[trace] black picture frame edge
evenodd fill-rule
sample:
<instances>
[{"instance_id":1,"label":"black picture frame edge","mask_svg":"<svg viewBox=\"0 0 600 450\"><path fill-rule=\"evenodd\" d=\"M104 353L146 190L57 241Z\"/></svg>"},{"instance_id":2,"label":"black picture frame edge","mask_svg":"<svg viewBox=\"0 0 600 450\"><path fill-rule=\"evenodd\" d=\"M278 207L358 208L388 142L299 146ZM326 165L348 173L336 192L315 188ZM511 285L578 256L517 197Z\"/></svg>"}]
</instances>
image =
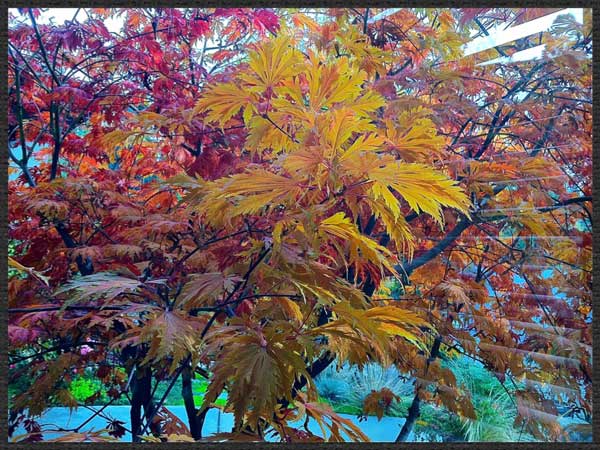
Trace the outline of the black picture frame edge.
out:
<instances>
[{"instance_id":1,"label":"black picture frame edge","mask_svg":"<svg viewBox=\"0 0 600 450\"><path fill-rule=\"evenodd\" d=\"M0 293L2 302L0 308L0 403L7 407L0 407L0 447L15 450L36 448L83 449L119 450L123 449L170 450L189 449L192 444L206 450L246 450L290 448L296 450L352 450L365 449L388 450L411 449L452 450L470 449L505 450L588 450L600 448L600 412L593 415L593 443L587 443L360 443L307 443L299 444L245 443L159 443L146 443L140 444L124 443L54 444L49 443L29 444L18 444L8 443L8 400L7 377L8 369L7 256L7 235L8 157L0 158L0 191L2 198L0 209L0 235L4 237L5 244L0 245ZM550 8L569 7L593 8L593 29L598 30L600 26L600 6L595 9L593 0L523 0L519 1L457 0L434 1L428 0L405 0L401 1L311 0L298 1L282 0L212 0L197 2L187 0L157 1L148 0L128 1L121 0L101 1L50 0L10 1L2 0L0 15L1 30L0 39L4 53L7 56L8 20L8 8L25 7L150 7L162 6L167 7L199 6L206 7L324 7L328 8L343 7L443 7L454 8L477 7L546 7ZM600 109L600 51L593 50L593 180L600 180L600 114L596 114ZM593 289L593 353L598 356L600 345L600 288ZM600 227L593 227L593 280L600 274ZM599 361L596 357L593 361L593 405L600 405L600 376ZM7 86L7 58L0 58L0 85ZM593 201L600 199L600 182L593 182ZM4 112L7 108L7 91L3 87L0 95ZM0 145L7 149L7 133L0 133ZM600 207L593 211L594 224L600 223ZM7 114L2 114L2 130L7 130Z\"/></svg>"}]
</instances>

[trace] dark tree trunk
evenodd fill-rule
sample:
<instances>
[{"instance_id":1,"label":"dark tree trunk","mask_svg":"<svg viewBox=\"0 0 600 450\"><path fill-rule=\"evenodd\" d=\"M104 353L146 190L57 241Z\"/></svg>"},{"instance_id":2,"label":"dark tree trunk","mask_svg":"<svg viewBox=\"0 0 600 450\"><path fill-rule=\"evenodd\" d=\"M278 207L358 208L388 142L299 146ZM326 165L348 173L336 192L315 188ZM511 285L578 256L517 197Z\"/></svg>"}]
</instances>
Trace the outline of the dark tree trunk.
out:
<instances>
[{"instance_id":1,"label":"dark tree trunk","mask_svg":"<svg viewBox=\"0 0 600 450\"><path fill-rule=\"evenodd\" d=\"M395 441L396 442L405 442L413 429L414 425L420 414L420 404L419 389L418 387L416 392L411 405L408 410L408 414L405 422L400 432Z\"/></svg>"},{"instance_id":2,"label":"dark tree trunk","mask_svg":"<svg viewBox=\"0 0 600 450\"><path fill-rule=\"evenodd\" d=\"M192 436L196 441L202 438L202 426L207 409L202 416L198 415L198 411L195 406L194 401L192 385L193 374L189 365L187 365L182 372L182 395L184 402L190 430Z\"/></svg>"},{"instance_id":3,"label":"dark tree trunk","mask_svg":"<svg viewBox=\"0 0 600 450\"><path fill-rule=\"evenodd\" d=\"M135 375L132 381L130 418L131 420L132 442L140 442L141 438L140 434L142 429L142 416L141 412L143 407L145 419L148 420L154 408L153 402L151 396L152 392L151 387L152 375L150 369L138 367Z\"/></svg>"}]
</instances>

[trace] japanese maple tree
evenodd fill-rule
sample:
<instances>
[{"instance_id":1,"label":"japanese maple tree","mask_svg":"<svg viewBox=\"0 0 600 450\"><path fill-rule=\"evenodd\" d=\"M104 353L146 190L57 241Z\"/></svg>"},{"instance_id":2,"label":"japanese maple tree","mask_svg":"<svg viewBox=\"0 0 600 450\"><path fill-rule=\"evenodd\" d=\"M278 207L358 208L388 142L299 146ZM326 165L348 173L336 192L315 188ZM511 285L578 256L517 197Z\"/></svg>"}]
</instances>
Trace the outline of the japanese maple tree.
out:
<instances>
[{"instance_id":1,"label":"japanese maple tree","mask_svg":"<svg viewBox=\"0 0 600 450\"><path fill-rule=\"evenodd\" d=\"M85 9L63 25L39 24L39 10L28 9L11 16L9 35L9 153L15 178L9 183L9 237L15 244L9 288L11 379L32 378L31 387L11 400L11 426L26 425L28 441L42 439L35 419L55 401L74 407L79 405L67 388L74 370L90 366L107 387L111 403L125 395L131 403L130 430L134 440L247 440L316 441L369 440L359 427L321 403L313 379L330 364L392 364L415 379L415 396L397 440L407 439L423 401L442 405L466 421L477 419L468 391L441 362L460 353L489 369L516 398L519 426L538 439L568 439L556 418L564 412L591 420L591 28L562 15L548 32L464 58L460 47L475 35L507 22L518 24L550 12L536 9L403 9L388 16L373 8L308 11L281 9ZM232 431L207 438L202 432L206 415L223 391L235 419ZM181 376L187 423L174 416L154 394L158 381L168 381L167 394ZM481 58L509 57L515 51L543 43L547 49L541 60L480 66ZM367 395L363 412L381 417L396 396L387 389ZM194 377L206 378L209 386L201 404L195 404L191 383ZM80 427L60 440L109 440L107 433L83 433ZM120 32L108 32L103 20L119 16L124 23ZM316 436L301 424L310 418L320 425L324 436ZM109 423L108 434L122 436L122 423ZM399 296L388 290L392 281L398 286Z\"/></svg>"}]
</instances>

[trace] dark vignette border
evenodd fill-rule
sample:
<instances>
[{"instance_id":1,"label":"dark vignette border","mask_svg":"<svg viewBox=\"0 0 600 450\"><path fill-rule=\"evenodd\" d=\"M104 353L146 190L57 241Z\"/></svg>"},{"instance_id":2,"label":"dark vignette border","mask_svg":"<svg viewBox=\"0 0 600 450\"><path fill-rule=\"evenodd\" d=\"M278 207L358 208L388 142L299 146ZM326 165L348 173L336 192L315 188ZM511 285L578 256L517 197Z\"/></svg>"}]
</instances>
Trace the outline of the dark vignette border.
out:
<instances>
[{"instance_id":1,"label":"dark vignette border","mask_svg":"<svg viewBox=\"0 0 600 450\"><path fill-rule=\"evenodd\" d=\"M114 0L97 2L86 0L49 0L43 1L1 0L0 17L0 38L4 55L7 55L8 7L117 7L146 6L182 7L187 6L218 7L307 7L311 6L330 7L366 6L381 7L478 7L482 6L499 7L593 7L593 0L494 0L436 0L404 0L400 1L386 0L295 0L210 0L206 1L174 0L167 2L155 0ZM8 371L7 254L7 185L8 156L2 151L0 162L0 237L0 373L0 447L18 450L35 448L86 449L119 450L123 449L170 450L183 450L195 445L188 443L143 444L121 443L59 444L9 444L7 435L8 411L7 375ZM201 443L195 444L207 450L283 449L308 450L376 449L384 450L409 449L455 450L464 449L517 449L590 450L597 447L600 440L600 407L593 416L593 443L366 443L280 444L256 443ZM600 51L594 49L593 56L593 179L600 179L600 116L597 112L600 108ZM7 147L7 118L5 114L7 102L6 80L7 76L7 59L0 57L0 96L2 105L0 143L3 149ZM600 355L600 289L593 290L593 354ZM596 208L593 213L593 221L596 225L593 229L593 278L600 274L600 230L599 226L600 208ZM600 364L597 355L593 362L593 403L600 406ZM593 9L593 30L600 28L600 7ZM593 191L594 200L600 199L600 182L594 182Z\"/></svg>"}]
</instances>

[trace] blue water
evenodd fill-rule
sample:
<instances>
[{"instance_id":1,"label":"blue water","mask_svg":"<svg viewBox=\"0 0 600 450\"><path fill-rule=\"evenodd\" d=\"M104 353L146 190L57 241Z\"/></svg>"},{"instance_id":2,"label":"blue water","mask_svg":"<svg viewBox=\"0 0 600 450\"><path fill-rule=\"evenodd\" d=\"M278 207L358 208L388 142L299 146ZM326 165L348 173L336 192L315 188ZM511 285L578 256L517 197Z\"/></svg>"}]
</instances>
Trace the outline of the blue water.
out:
<instances>
[{"instance_id":1,"label":"blue water","mask_svg":"<svg viewBox=\"0 0 600 450\"><path fill-rule=\"evenodd\" d=\"M89 409L79 408L71 412L65 407L55 407L48 410L38 421L42 426L44 439L52 439L60 436L64 433L50 431L59 428L68 429L77 427L88 419L92 413ZM354 423L374 442L393 442L398 434L404 422L404 418L385 417L378 421L376 417L370 416L364 422L359 422L357 416L339 414L343 417L349 419ZM233 426L233 414L225 413L213 408L207 414L202 434L207 437L220 432L230 432ZM125 427L129 427L130 420L129 416L130 406L110 406L103 410L103 415L124 422ZM97 416L84 426L80 431L98 431L107 427L107 420ZM168 409L185 423L187 423L187 418L184 406L167 406ZM322 437L321 429L316 422L310 420L308 427L311 432ZM122 441L131 442L131 433L126 433L121 439ZM13 437L25 434L25 430L21 428L15 432ZM295 425L301 428L303 423Z\"/></svg>"}]
</instances>

